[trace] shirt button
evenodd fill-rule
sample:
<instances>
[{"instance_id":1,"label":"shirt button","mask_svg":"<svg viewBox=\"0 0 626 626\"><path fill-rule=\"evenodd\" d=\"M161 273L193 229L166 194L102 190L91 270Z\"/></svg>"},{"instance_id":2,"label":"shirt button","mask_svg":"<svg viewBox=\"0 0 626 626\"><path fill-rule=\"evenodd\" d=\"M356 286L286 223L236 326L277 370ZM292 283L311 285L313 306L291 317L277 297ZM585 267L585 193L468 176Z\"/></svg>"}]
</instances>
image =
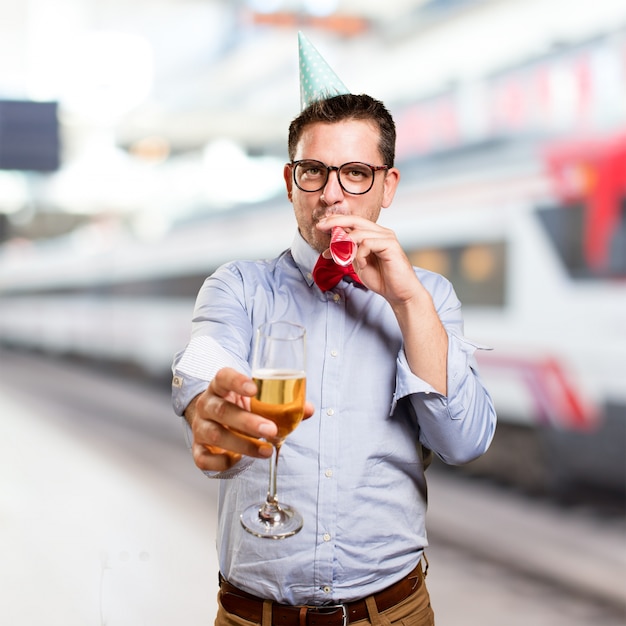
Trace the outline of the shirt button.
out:
<instances>
[{"instance_id":1,"label":"shirt button","mask_svg":"<svg viewBox=\"0 0 626 626\"><path fill-rule=\"evenodd\" d=\"M341 296L338 294L334 294L333 299L335 303L337 303L341 300Z\"/></svg>"},{"instance_id":2,"label":"shirt button","mask_svg":"<svg viewBox=\"0 0 626 626\"><path fill-rule=\"evenodd\" d=\"M323 536L323 540L326 542L330 541L331 539L331 535L329 533L325 533Z\"/></svg>"},{"instance_id":3,"label":"shirt button","mask_svg":"<svg viewBox=\"0 0 626 626\"><path fill-rule=\"evenodd\" d=\"M331 593L332 588L329 586L327 585L323 587L323 592L327 594Z\"/></svg>"},{"instance_id":4,"label":"shirt button","mask_svg":"<svg viewBox=\"0 0 626 626\"><path fill-rule=\"evenodd\" d=\"M330 408L328 410L327 408L326 414L329 416L333 416L334 414L334 409Z\"/></svg>"},{"instance_id":5,"label":"shirt button","mask_svg":"<svg viewBox=\"0 0 626 626\"><path fill-rule=\"evenodd\" d=\"M325 471L325 475L327 478L331 478L333 475L333 471L332 469L328 469Z\"/></svg>"},{"instance_id":6,"label":"shirt button","mask_svg":"<svg viewBox=\"0 0 626 626\"><path fill-rule=\"evenodd\" d=\"M336 357L338 355L338 351L333 349L334 350L331 350L330 354L332 357Z\"/></svg>"}]
</instances>

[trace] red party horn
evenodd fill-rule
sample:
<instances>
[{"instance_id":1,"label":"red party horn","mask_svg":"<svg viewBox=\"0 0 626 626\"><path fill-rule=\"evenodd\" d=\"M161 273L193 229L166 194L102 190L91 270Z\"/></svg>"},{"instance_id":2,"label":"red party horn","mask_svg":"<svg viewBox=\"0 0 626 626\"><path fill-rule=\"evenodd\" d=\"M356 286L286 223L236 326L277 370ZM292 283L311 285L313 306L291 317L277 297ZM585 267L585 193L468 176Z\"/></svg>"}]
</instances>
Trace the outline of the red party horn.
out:
<instances>
[{"instance_id":1,"label":"red party horn","mask_svg":"<svg viewBox=\"0 0 626 626\"><path fill-rule=\"evenodd\" d=\"M334 227L331 234L330 251L333 259L335 263L341 266L346 266L353 262L357 249L357 245L349 236L343 228L339 227Z\"/></svg>"}]
</instances>

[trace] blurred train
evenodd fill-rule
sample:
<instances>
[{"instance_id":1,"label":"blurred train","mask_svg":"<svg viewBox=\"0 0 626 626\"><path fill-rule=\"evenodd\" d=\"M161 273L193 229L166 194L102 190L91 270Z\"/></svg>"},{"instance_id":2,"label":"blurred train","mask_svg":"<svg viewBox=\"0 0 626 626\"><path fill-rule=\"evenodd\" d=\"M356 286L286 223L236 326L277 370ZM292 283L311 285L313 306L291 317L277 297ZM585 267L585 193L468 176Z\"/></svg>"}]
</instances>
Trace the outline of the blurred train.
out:
<instances>
[{"instance_id":1,"label":"blurred train","mask_svg":"<svg viewBox=\"0 0 626 626\"><path fill-rule=\"evenodd\" d=\"M540 491L587 487L625 492L626 472L626 136L618 135L592 143L548 146L531 141L497 142L400 163L403 178L393 206L383 211L381 222L396 231L414 263L450 277L464 306L467 336L494 349L478 354L482 374L494 398L500 422L492 450L469 469ZM207 274L229 259L273 257L291 243L296 223L286 197L181 222L160 238L137 239L128 231L101 223L57 240L8 245L0 249L0 343L7 347L34 349L57 355L76 355L117 363L131 363L156 378L167 375L173 353L187 343L195 295Z\"/></svg>"}]
</instances>

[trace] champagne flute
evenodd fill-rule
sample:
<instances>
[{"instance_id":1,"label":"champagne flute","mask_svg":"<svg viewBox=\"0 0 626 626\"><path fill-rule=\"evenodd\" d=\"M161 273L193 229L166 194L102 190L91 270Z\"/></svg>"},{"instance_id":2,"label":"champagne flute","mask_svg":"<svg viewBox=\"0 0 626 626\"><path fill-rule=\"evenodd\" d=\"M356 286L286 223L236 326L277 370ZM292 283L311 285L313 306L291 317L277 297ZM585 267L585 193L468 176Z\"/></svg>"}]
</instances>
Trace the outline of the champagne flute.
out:
<instances>
[{"instance_id":1,"label":"champagne flute","mask_svg":"<svg viewBox=\"0 0 626 626\"><path fill-rule=\"evenodd\" d=\"M252 363L252 377L258 388L257 396L251 399L251 411L275 422L278 428L277 436L269 441L274 445L274 453L270 461L269 486L265 502L248 506L240 516L243 527L254 536L265 538L280 539L294 535L302 528L303 518L292 506L278 503L276 483L278 459L281 447L288 434L294 430L303 418L304 410L306 381L305 374L305 330L302 326L284 321L273 321L261 325L257 331Z\"/></svg>"}]
</instances>

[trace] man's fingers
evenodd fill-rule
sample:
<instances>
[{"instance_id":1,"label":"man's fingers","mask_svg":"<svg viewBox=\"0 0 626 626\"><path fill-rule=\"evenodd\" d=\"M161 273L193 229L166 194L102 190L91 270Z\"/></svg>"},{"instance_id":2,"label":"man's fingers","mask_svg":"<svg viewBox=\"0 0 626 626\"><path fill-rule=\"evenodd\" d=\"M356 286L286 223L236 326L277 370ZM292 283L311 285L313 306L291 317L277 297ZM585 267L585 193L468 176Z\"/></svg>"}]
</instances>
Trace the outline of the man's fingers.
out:
<instances>
[{"instance_id":1,"label":"man's fingers","mask_svg":"<svg viewBox=\"0 0 626 626\"><path fill-rule=\"evenodd\" d=\"M219 371L210 384L202 400L202 415L205 421L215 422L250 437L261 438L271 438L277 436L277 427L272 421L255 414L249 412L249 403L248 399L256 394L257 388L254 382L248 377L230 368L226 368Z\"/></svg>"},{"instance_id":2,"label":"man's fingers","mask_svg":"<svg viewBox=\"0 0 626 626\"><path fill-rule=\"evenodd\" d=\"M212 380L209 386L210 390L217 395L225 398L233 393L247 397L253 397L257 391L256 385L251 381L249 377L231 368L223 368L217 372L216 376Z\"/></svg>"},{"instance_id":3,"label":"man's fingers","mask_svg":"<svg viewBox=\"0 0 626 626\"><path fill-rule=\"evenodd\" d=\"M194 434L195 442L201 445L206 449L210 451L216 449L229 451L236 454L264 458L271 456L273 448L270 443L234 430L210 420L203 420L196 428Z\"/></svg>"},{"instance_id":4,"label":"man's fingers","mask_svg":"<svg viewBox=\"0 0 626 626\"><path fill-rule=\"evenodd\" d=\"M243 435L258 438L271 438L277 436L277 427L275 423L258 415L252 413L225 399L215 395L208 395L204 408L206 413L204 428L208 428L210 424L222 425ZM209 435L214 434L210 430Z\"/></svg>"},{"instance_id":5,"label":"man's fingers","mask_svg":"<svg viewBox=\"0 0 626 626\"><path fill-rule=\"evenodd\" d=\"M315 408L312 403L308 402L305 402L303 420L305 420L309 418L314 415L315 411Z\"/></svg>"},{"instance_id":6,"label":"man's fingers","mask_svg":"<svg viewBox=\"0 0 626 626\"><path fill-rule=\"evenodd\" d=\"M192 453L194 461L197 467L204 471L215 471L220 472L225 471L231 468L240 460L242 455L216 447L206 447L195 443L192 448Z\"/></svg>"}]
</instances>

